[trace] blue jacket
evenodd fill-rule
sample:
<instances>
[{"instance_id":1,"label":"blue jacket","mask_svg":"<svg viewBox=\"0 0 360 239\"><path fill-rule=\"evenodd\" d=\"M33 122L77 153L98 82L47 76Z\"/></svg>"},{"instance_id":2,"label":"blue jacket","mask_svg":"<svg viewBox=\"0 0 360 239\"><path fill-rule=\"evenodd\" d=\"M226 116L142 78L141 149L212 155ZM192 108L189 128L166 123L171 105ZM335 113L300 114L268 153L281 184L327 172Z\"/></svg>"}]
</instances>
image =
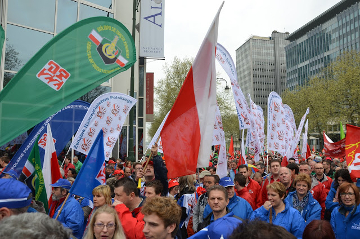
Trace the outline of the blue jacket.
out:
<instances>
[{"instance_id":1,"label":"blue jacket","mask_svg":"<svg viewBox=\"0 0 360 239\"><path fill-rule=\"evenodd\" d=\"M77 238L81 238L83 226L84 217L84 213L78 201L74 198L70 196L67 200L57 220L61 222L63 226L71 229L73 233L73 235ZM58 211L61 207L63 203L57 208L53 217L55 219L57 215Z\"/></svg>"},{"instance_id":2,"label":"blue jacket","mask_svg":"<svg viewBox=\"0 0 360 239\"><path fill-rule=\"evenodd\" d=\"M236 194L229 200L229 205L228 203L227 207L231 213L232 212L238 217L239 217L244 220L249 219L253 211L253 210L251 206L246 200L240 197L236 196ZM212 211L209 205L210 204L207 204L204 211L203 216L203 218L206 218Z\"/></svg>"},{"instance_id":3,"label":"blue jacket","mask_svg":"<svg viewBox=\"0 0 360 239\"><path fill-rule=\"evenodd\" d=\"M360 208L359 206L351 212L349 214L346 218L344 215L344 210L342 210L342 206L341 206L334 208L334 209L331 214L331 218L330 222L335 234L336 238L338 239L342 239L359 238L360 232Z\"/></svg>"},{"instance_id":4,"label":"blue jacket","mask_svg":"<svg viewBox=\"0 0 360 239\"><path fill-rule=\"evenodd\" d=\"M281 226L291 233L296 237L301 239L302 237L303 232L305 228L305 222L298 210L297 210L290 206L288 202L285 201L285 210L279 213L275 216L275 210L272 210L272 223L275 225ZM262 205L260 208L256 209L253 213L251 217L251 220L259 219L260 220L265 221L269 223L269 210L266 210Z\"/></svg>"},{"instance_id":5,"label":"blue jacket","mask_svg":"<svg viewBox=\"0 0 360 239\"><path fill-rule=\"evenodd\" d=\"M325 205L326 209L331 212L332 212L334 208L339 206L339 203L337 202L333 202L333 198L334 199L336 195L337 189L334 188L334 182L335 182L334 180L331 186L330 190L326 198Z\"/></svg>"},{"instance_id":6,"label":"blue jacket","mask_svg":"<svg viewBox=\"0 0 360 239\"><path fill-rule=\"evenodd\" d=\"M315 200L310 192L308 192L308 194L309 198L308 203L300 214L301 214L305 221L306 225L310 223L313 220L321 220L321 211L322 209L319 203ZM292 191L294 192L290 192L284 201L288 202L291 207L293 207L293 198L296 191Z\"/></svg>"},{"instance_id":7,"label":"blue jacket","mask_svg":"<svg viewBox=\"0 0 360 239\"><path fill-rule=\"evenodd\" d=\"M212 221L210 225L204 228L190 237L188 238L190 239L219 238L227 239L231 234L234 229L242 222L238 219L234 217L234 213L231 212L220 218L215 221L212 220Z\"/></svg>"}]
</instances>

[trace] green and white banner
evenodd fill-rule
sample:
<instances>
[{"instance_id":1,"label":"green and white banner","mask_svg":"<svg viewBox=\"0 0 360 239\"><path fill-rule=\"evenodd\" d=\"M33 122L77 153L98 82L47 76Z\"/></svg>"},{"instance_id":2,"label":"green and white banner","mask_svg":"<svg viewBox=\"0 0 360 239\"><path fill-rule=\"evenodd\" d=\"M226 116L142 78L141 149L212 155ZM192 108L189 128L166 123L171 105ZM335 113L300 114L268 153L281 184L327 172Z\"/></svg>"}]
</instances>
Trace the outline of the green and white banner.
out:
<instances>
[{"instance_id":1,"label":"green and white banner","mask_svg":"<svg viewBox=\"0 0 360 239\"><path fill-rule=\"evenodd\" d=\"M130 68L136 61L136 51L133 39L126 27L115 19L104 17L93 17L78 22L63 31L52 39L30 59L0 93L0 146L8 142L72 102L117 74Z\"/></svg>"}]
</instances>

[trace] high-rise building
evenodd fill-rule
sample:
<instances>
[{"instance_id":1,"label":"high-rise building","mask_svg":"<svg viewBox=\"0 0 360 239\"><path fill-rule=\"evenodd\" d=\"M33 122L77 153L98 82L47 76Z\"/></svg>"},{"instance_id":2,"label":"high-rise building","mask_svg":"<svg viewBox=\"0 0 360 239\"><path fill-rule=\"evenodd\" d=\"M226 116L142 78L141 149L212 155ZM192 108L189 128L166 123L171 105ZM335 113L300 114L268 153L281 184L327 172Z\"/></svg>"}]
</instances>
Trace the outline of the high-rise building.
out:
<instances>
[{"instance_id":1,"label":"high-rise building","mask_svg":"<svg viewBox=\"0 0 360 239\"><path fill-rule=\"evenodd\" d=\"M132 33L133 1L97 0L0 0L0 22L6 33L6 40L4 44L3 56L1 60L0 83L0 91L44 44L63 30L75 23L86 18L97 16L104 16L117 19ZM144 58L139 58L135 65L135 80L134 89L137 102L135 106L134 128L132 130L134 133L134 146L136 149L140 148L138 156L136 153L136 159L142 156L142 147L143 135L145 135L146 110L145 104L146 98L145 75L145 62ZM130 95L130 69L113 77L96 88L89 94L82 98L90 102L103 93L112 92L118 92ZM129 137L129 120L127 120L122 129L119 140L114 149L112 157L119 158L118 151L123 155L128 155L127 148ZM139 33L135 30L135 46L139 50ZM136 18L138 24L140 15L138 11Z\"/></svg>"},{"instance_id":2,"label":"high-rise building","mask_svg":"<svg viewBox=\"0 0 360 239\"><path fill-rule=\"evenodd\" d=\"M271 37L266 37L252 36L242 45L236 50L236 67L239 85L243 92L246 98L249 93L254 102L265 110L267 107L268 96L271 91L276 91L279 95L286 88L286 74L285 47L288 43L286 39L289 35L289 33L281 33L273 30Z\"/></svg>"},{"instance_id":3,"label":"high-rise building","mask_svg":"<svg viewBox=\"0 0 360 239\"><path fill-rule=\"evenodd\" d=\"M304 85L309 78L317 74L340 54L344 51L355 50L359 51L359 46L360 40L359 36L360 10L359 0L343 0L332 7L294 32L290 34L287 39L291 42L285 47L286 55L287 74L286 78L287 82L287 87L291 90L300 85Z\"/></svg>"}]
</instances>

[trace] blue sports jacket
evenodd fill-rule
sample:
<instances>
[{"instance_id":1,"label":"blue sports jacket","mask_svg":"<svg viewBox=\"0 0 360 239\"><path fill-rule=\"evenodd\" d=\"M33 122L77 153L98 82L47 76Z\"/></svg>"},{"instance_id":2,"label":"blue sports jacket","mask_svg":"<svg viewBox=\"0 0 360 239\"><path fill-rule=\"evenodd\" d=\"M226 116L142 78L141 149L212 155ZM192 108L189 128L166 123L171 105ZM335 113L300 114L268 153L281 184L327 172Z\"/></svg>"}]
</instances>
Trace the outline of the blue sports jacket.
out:
<instances>
[{"instance_id":1,"label":"blue sports jacket","mask_svg":"<svg viewBox=\"0 0 360 239\"><path fill-rule=\"evenodd\" d=\"M300 214L301 214L305 221L305 223L306 225L310 223L313 220L321 220L321 211L322 209L319 203L315 200L310 192L308 192L309 199L308 203ZM286 203L287 201L292 208L293 206L293 198L296 191L293 191L292 193L291 191L285 199Z\"/></svg>"},{"instance_id":2,"label":"blue sports jacket","mask_svg":"<svg viewBox=\"0 0 360 239\"><path fill-rule=\"evenodd\" d=\"M360 232L360 207L356 207L353 211L349 213L347 217L345 217L345 211L342 206L341 206L334 208L334 209L331 214L331 218L330 222L335 234L336 238L338 239L342 239L359 238Z\"/></svg>"}]
</instances>

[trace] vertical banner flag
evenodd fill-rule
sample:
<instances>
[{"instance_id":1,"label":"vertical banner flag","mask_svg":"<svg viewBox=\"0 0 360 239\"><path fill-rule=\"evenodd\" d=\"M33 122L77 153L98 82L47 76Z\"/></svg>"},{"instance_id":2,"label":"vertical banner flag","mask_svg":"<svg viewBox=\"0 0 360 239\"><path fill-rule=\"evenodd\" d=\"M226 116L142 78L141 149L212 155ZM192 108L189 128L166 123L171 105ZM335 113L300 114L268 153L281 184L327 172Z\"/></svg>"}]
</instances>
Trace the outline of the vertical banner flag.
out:
<instances>
[{"instance_id":1,"label":"vertical banner flag","mask_svg":"<svg viewBox=\"0 0 360 239\"><path fill-rule=\"evenodd\" d=\"M12 79L0 93L0 145L6 143L32 127L112 77L130 68L136 62L136 52L133 38L125 26L113 18L105 17L93 17L77 22L54 37L36 53Z\"/></svg>"},{"instance_id":2,"label":"vertical banner flag","mask_svg":"<svg viewBox=\"0 0 360 239\"><path fill-rule=\"evenodd\" d=\"M174 178L195 173L197 167L208 167L211 148L214 120L216 108L216 81L215 58L215 50L217 41L219 16L223 3L222 3L209 29L190 70L186 78L161 132L165 158L168 170L168 178Z\"/></svg>"},{"instance_id":3,"label":"vertical banner flag","mask_svg":"<svg viewBox=\"0 0 360 239\"><path fill-rule=\"evenodd\" d=\"M241 159L240 157L241 164L245 164L247 163L246 160L245 146L244 143L244 130L242 130L241 146Z\"/></svg>"},{"instance_id":4,"label":"vertical banner flag","mask_svg":"<svg viewBox=\"0 0 360 239\"><path fill-rule=\"evenodd\" d=\"M300 139L300 137L305 121L306 117L309 113L309 109L308 107L305 113L301 119L299 126L296 132L295 137L286 153L287 160L295 155L295 153L294 152Z\"/></svg>"},{"instance_id":5,"label":"vertical banner flag","mask_svg":"<svg viewBox=\"0 0 360 239\"><path fill-rule=\"evenodd\" d=\"M164 27L165 17L164 13L165 9L165 0L156 1L150 0L141 0L140 27L140 46L139 53L140 57L160 58L164 58Z\"/></svg>"},{"instance_id":6,"label":"vertical banner flag","mask_svg":"<svg viewBox=\"0 0 360 239\"><path fill-rule=\"evenodd\" d=\"M170 112L171 111L169 111L164 118L161 124L157 130L155 134L149 144L147 148L147 149L151 149L152 145L153 146L157 141L159 146L159 142L161 142L161 140L160 133L167 118Z\"/></svg>"},{"instance_id":7,"label":"vertical banner flag","mask_svg":"<svg viewBox=\"0 0 360 239\"><path fill-rule=\"evenodd\" d=\"M112 150L117 140L129 111L135 104L137 100L127 95L114 92L107 93L100 96L95 99L90 106L70 146L73 149L84 154L88 155L90 149L95 141L94 140L101 130L103 131L105 146L104 144L105 152L105 157L108 159L111 155Z\"/></svg>"},{"instance_id":8,"label":"vertical banner flag","mask_svg":"<svg viewBox=\"0 0 360 239\"><path fill-rule=\"evenodd\" d=\"M234 153L233 140L233 136L231 136L231 139L229 147L229 152L228 152L233 160L234 158Z\"/></svg>"},{"instance_id":9,"label":"vertical banner flag","mask_svg":"<svg viewBox=\"0 0 360 239\"><path fill-rule=\"evenodd\" d=\"M296 128L296 125L292 109L287 105L285 104L283 105L285 112L285 119L284 117L285 123L284 139L285 141L285 152L290 148L293 140L294 140Z\"/></svg>"},{"instance_id":10,"label":"vertical banner flag","mask_svg":"<svg viewBox=\"0 0 360 239\"><path fill-rule=\"evenodd\" d=\"M270 92L268 100L268 123L267 138L268 150L278 151L282 156L285 156L285 139L284 135L286 130L285 115L285 109L284 109L281 97L275 92Z\"/></svg>"},{"instance_id":11,"label":"vertical banner flag","mask_svg":"<svg viewBox=\"0 0 360 239\"><path fill-rule=\"evenodd\" d=\"M80 170L77 176L75 181L72 186L69 193L84 197L90 200L93 200L92 190L96 187L100 185L104 185L106 181L105 168L105 160L104 137L103 132L104 131L100 130L96 137Z\"/></svg>"},{"instance_id":12,"label":"vertical banner flag","mask_svg":"<svg viewBox=\"0 0 360 239\"><path fill-rule=\"evenodd\" d=\"M346 127L347 132L346 137L346 145L345 149L346 153L346 160L349 172L353 178L360 178L360 129L359 127L347 124Z\"/></svg>"},{"instance_id":13,"label":"vertical banner flag","mask_svg":"<svg viewBox=\"0 0 360 239\"><path fill-rule=\"evenodd\" d=\"M82 120L88 109L90 104L86 102L77 100L75 101L54 114L39 124L33 129L28 137L13 157L8 165L4 170L5 172L12 169L16 171L19 175L23 168L31 150L35 142L38 142L41 162L43 163L45 152L45 148L47 135L46 131L48 123L51 126L53 135L54 142L56 146L56 155L59 155L80 126ZM40 136L40 140L36 141L38 136Z\"/></svg>"},{"instance_id":14,"label":"vertical banner flag","mask_svg":"<svg viewBox=\"0 0 360 239\"><path fill-rule=\"evenodd\" d=\"M254 151L254 158L255 162L256 162L260 160L259 155L262 151L264 147L264 141L265 137L264 130L264 121L263 112L262 108L254 103L251 99L250 94L249 94L251 118L251 125L249 137L250 142L249 145Z\"/></svg>"},{"instance_id":15,"label":"vertical banner flag","mask_svg":"<svg viewBox=\"0 0 360 239\"><path fill-rule=\"evenodd\" d=\"M323 131L324 144L324 148L325 152L324 153L326 157L339 158L343 157L347 155L345 151L346 138L343 139L337 142L333 142ZM313 146L313 150L314 152L314 148Z\"/></svg>"},{"instance_id":16,"label":"vertical banner flag","mask_svg":"<svg viewBox=\"0 0 360 239\"><path fill-rule=\"evenodd\" d=\"M236 107L238 117L239 121L239 128L241 129L250 128L250 112L249 107L245 98L242 91L237 83L237 74L235 65L231 56L225 48L221 44L217 43L216 52L216 58L224 70L228 75L231 81L232 89Z\"/></svg>"},{"instance_id":17,"label":"vertical banner flag","mask_svg":"<svg viewBox=\"0 0 360 239\"><path fill-rule=\"evenodd\" d=\"M58 179L62 178L61 175L59 165L57 158L54 142L52 135L50 124L47 124L47 133L45 149L45 153L42 170L44 179L44 183L46 191L48 201L52 193L52 188L50 184L54 184Z\"/></svg>"},{"instance_id":18,"label":"vertical banner flag","mask_svg":"<svg viewBox=\"0 0 360 239\"><path fill-rule=\"evenodd\" d=\"M29 188L33 190L35 200L42 201L40 202L44 203L44 207L47 213L48 213L48 200L45 187L44 180L42 172L42 166L40 161L39 146L35 143L30 153L26 163L23 169L22 173L19 178L19 181L24 181L29 187Z\"/></svg>"},{"instance_id":19,"label":"vertical banner flag","mask_svg":"<svg viewBox=\"0 0 360 239\"><path fill-rule=\"evenodd\" d=\"M308 136L307 138L308 132L308 120L307 118L305 125L305 131L303 135L303 141L301 155L303 159L304 159L308 158L306 157L307 155L307 146L308 146L307 142Z\"/></svg>"},{"instance_id":20,"label":"vertical banner flag","mask_svg":"<svg viewBox=\"0 0 360 239\"><path fill-rule=\"evenodd\" d=\"M343 127L342 122L340 122L340 140L344 139L345 137L345 135Z\"/></svg>"},{"instance_id":21,"label":"vertical banner flag","mask_svg":"<svg viewBox=\"0 0 360 239\"><path fill-rule=\"evenodd\" d=\"M227 176L228 172L227 171L227 162L226 151L225 138L225 134L223 130L222 120L220 112L218 105L216 109L216 110L214 127L212 145L219 145L220 147L219 151L217 169L216 171L220 178Z\"/></svg>"}]
</instances>

